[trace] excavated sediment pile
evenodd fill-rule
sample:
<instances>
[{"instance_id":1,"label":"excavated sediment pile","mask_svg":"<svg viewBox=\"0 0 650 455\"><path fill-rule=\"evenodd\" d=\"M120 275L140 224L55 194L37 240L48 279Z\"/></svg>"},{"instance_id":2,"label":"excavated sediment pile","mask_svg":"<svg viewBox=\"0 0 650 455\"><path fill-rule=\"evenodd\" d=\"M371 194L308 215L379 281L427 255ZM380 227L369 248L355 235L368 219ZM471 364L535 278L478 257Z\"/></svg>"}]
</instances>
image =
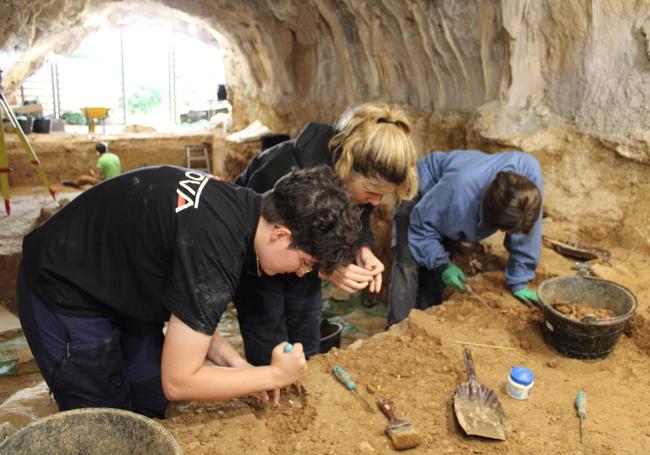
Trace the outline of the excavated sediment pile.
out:
<instances>
[{"instance_id":1,"label":"excavated sediment pile","mask_svg":"<svg viewBox=\"0 0 650 455\"><path fill-rule=\"evenodd\" d=\"M189 454L269 453L274 454L316 453L329 454L368 453L392 453L389 439L383 434L388 420L378 411L371 414L365 411L360 402L333 377L330 368L336 364L343 366L357 382L362 396L373 404L380 395L393 401L398 415L409 420L423 436L423 445L412 453L480 453L484 454L541 453L637 454L644 452L650 442L650 411L640 397L645 395L650 365L648 358L650 327L635 323L607 359L596 361L570 359L555 352L545 344L541 330L541 317L537 310L526 308L502 288L503 273L494 271L473 277L469 281L484 301L456 293L441 306L424 311L414 311L409 319L387 332L379 334L346 350L337 350L310 360L307 376L300 382L304 392L302 401L293 388L285 389L280 407L265 406L252 399L236 400L230 403L205 405L198 403L179 405L165 423ZM460 341L515 348L510 350L471 346L479 381L496 391L513 427L513 433L505 443L465 437L454 419L452 399L457 384L467 381ZM509 368L517 364L531 368L536 375L532 396L524 402L509 398L504 390ZM634 290L642 303L637 321L647 317L650 288L637 276L615 266L610 271ZM578 390L586 391L589 404L584 444L580 445L574 401ZM545 248L543 277L571 273L570 262ZM619 250L614 253L614 262L648 266L648 259L638 256L632 257Z\"/></svg>"},{"instance_id":2,"label":"excavated sediment pile","mask_svg":"<svg viewBox=\"0 0 650 455\"><path fill-rule=\"evenodd\" d=\"M612 265L595 264L592 269L600 277L618 282L632 290L639 300L639 308L628 329L611 356L604 360L593 362L569 359L553 351L543 342L540 314L516 301L504 288L502 269L506 257L501 245L502 238L495 237L484 243L485 252L476 257L470 252L465 269L479 273L469 280L483 301L455 293L441 306L424 311L413 311L411 318L387 332L376 335L345 350L337 350L309 361L308 374L299 382L305 394L302 401L293 388L285 389L280 407L265 406L252 397L218 404L189 403L172 405L169 419L162 423L170 429L188 454L270 453L275 455L301 453L392 453L389 442L383 432L388 421L379 413L367 414L357 399L335 380L329 370L333 364L341 364L359 384L361 394L373 403L379 395L393 400L399 415L410 420L424 436L423 446L414 453L570 453L581 451L592 454L641 453L650 442L650 411L640 397L645 395L650 367L650 287L643 279L643 273L650 265L650 260L639 252L612 248ZM515 431L506 443L498 443L464 437L453 418L452 397L457 384L466 380L462 358L462 345L457 342L469 342L510 347L514 350L480 347L472 347L479 380L497 391ZM526 365L537 374L531 399L520 402L506 396L503 389L509 369L514 364ZM552 276L574 274L571 261L545 247L536 283ZM572 404L578 390L586 390L589 401L589 412L585 427L585 446L578 443L578 421ZM547 219L544 224L545 232L561 237L571 232L571 225ZM47 398L44 394L26 415L53 411L43 403ZM25 206L37 218L37 207Z\"/></svg>"}]
</instances>

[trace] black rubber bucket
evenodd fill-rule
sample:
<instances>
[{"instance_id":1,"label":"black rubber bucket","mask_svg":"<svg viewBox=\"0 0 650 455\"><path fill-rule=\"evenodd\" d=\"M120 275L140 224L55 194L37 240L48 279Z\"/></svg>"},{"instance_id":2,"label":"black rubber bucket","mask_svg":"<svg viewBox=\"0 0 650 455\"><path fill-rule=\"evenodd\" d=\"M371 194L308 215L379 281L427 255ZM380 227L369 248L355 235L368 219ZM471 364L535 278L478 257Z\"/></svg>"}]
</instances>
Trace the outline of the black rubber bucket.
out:
<instances>
[{"instance_id":1,"label":"black rubber bucket","mask_svg":"<svg viewBox=\"0 0 650 455\"><path fill-rule=\"evenodd\" d=\"M100 455L111 454L146 455L150 454L165 455L182 455L182 451L176 440L163 426L151 419L128 411L108 408L89 408L62 412L38 420L22 428L0 443L0 454L43 455Z\"/></svg>"},{"instance_id":2,"label":"black rubber bucket","mask_svg":"<svg viewBox=\"0 0 650 455\"><path fill-rule=\"evenodd\" d=\"M34 118L30 116L25 118L26 117L17 118L18 123L20 126L24 134L27 135L31 134L33 128L34 122Z\"/></svg>"},{"instance_id":3,"label":"black rubber bucket","mask_svg":"<svg viewBox=\"0 0 650 455\"><path fill-rule=\"evenodd\" d=\"M343 328L343 326L337 323L333 323L329 322L326 318L321 319L320 330L321 335L320 346L320 352L321 354L329 352L333 347L339 348L341 343L341 335Z\"/></svg>"},{"instance_id":4,"label":"black rubber bucket","mask_svg":"<svg viewBox=\"0 0 650 455\"><path fill-rule=\"evenodd\" d=\"M544 326L543 331L546 342L562 354L572 358L589 359L605 358L612 352L622 333L628 320L637 308L637 298L626 288L610 281L584 276L571 276L548 279L539 286L540 308L544 317ZM585 304L597 309L602 308L612 310L616 316L612 318L602 319L589 318L577 320L561 313L551 306L558 300L568 301L579 304Z\"/></svg>"}]
</instances>

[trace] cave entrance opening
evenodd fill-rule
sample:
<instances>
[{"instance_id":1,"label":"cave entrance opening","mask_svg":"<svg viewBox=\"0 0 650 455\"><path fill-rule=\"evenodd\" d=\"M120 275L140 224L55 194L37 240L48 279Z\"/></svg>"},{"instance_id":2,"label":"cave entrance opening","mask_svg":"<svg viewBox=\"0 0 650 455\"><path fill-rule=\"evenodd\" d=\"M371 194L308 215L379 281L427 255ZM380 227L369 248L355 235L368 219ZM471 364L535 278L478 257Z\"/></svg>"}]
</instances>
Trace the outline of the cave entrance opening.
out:
<instances>
[{"instance_id":1,"label":"cave entrance opening","mask_svg":"<svg viewBox=\"0 0 650 455\"><path fill-rule=\"evenodd\" d=\"M87 35L73 52L66 55L50 55L43 66L23 83L16 100L17 104L34 103L42 105L42 114L66 119L66 131L82 132L87 130L83 113L84 107L104 107L110 109L104 128L107 133L121 132L126 124L148 125L159 131L177 132L208 127L211 116L219 113L230 116L232 106L224 99L225 75L222 51L213 35L202 27L191 23L180 23L164 18L140 18L127 24L101 26L98 30ZM4 55L5 65L12 57Z\"/></svg>"}]
</instances>

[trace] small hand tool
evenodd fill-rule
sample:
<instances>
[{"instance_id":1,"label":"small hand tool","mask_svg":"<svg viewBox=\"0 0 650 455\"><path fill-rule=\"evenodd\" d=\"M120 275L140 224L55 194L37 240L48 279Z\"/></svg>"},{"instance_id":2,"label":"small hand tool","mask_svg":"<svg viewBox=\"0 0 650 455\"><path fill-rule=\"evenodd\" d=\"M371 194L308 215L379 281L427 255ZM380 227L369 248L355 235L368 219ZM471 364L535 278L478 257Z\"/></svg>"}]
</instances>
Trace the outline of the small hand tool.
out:
<instances>
[{"instance_id":1,"label":"small hand tool","mask_svg":"<svg viewBox=\"0 0 650 455\"><path fill-rule=\"evenodd\" d=\"M303 400L302 390L299 384L297 382L293 384L293 385L297 392L301 401ZM284 353L288 353L292 352L293 348L293 346L291 343L287 342L284 347L283 349Z\"/></svg>"},{"instance_id":2,"label":"small hand tool","mask_svg":"<svg viewBox=\"0 0 650 455\"><path fill-rule=\"evenodd\" d=\"M493 390L478 382L470 349L464 348L464 359L469 381L458 386L454 396L454 408L457 419L462 429L469 435L473 435L500 440L506 440L511 431L511 427L504 410L496 394Z\"/></svg>"},{"instance_id":3,"label":"small hand tool","mask_svg":"<svg viewBox=\"0 0 650 455\"><path fill-rule=\"evenodd\" d=\"M583 428L584 420L586 417L586 409L587 405L586 400L586 395L583 391L579 391L576 399L575 403L577 410L577 414L580 419L580 443L583 444Z\"/></svg>"},{"instance_id":4,"label":"small hand tool","mask_svg":"<svg viewBox=\"0 0 650 455\"><path fill-rule=\"evenodd\" d=\"M350 377L346 371L339 365L335 365L332 369L332 371L336 378L349 390L353 392L356 397L360 400L366 410L371 413L374 413L373 409L363 397L359 393L356 387L356 383L352 381Z\"/></svg>"},{"instance_id":5,"label":"small hand tool","mask_svg":"<svg viewBox=\"0 0 650 455\"><path fill-rule=\"evenodd\" d=\"M409 421L398 419L395 414L390 404L382 397L378 399L377 404L379 408L390 420L390 424L386 427L385 432L391 440L395 449L398 450L408 449L416 447L421 444L422 440L421 436L413 427Z\"/></svg>"},{"instance_id":6,"label":"small hand tool","mask_svg":"<svg viewBox=\"0 0 650 455\"><path fill-rule=\"evenodd\" d=\"M482 302L482 298L466 283L463 283L464 289L465 287L466 292L475 297L480 301Z\"/></svg>"}]
</instances>

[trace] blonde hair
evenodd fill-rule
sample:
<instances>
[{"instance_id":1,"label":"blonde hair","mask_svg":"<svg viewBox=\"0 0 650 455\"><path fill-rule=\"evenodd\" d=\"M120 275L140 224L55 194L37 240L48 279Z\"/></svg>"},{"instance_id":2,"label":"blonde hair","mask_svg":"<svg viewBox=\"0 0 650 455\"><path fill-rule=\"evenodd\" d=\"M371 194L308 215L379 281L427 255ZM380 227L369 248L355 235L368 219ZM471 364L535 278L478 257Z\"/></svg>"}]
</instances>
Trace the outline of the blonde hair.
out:
<instances>
[{"instance_id":1,"label":"blonde hair","mask_svg":"<svg viewBox=\"0 0 650 455\"><path fill-rule=\"evenodd\" d=\"M334 128L339 132L329 142L330 150L339 155L334 167L337 173L344 180L356 175L382 183L388 183L396 185L395 195L401 199L412 199L418 191L418 181L415 167L417 156L411 137L411 126L406 114L402 109L384 104L367 103L349 109L341 115Z\"/></svg>"}]
</instances>

